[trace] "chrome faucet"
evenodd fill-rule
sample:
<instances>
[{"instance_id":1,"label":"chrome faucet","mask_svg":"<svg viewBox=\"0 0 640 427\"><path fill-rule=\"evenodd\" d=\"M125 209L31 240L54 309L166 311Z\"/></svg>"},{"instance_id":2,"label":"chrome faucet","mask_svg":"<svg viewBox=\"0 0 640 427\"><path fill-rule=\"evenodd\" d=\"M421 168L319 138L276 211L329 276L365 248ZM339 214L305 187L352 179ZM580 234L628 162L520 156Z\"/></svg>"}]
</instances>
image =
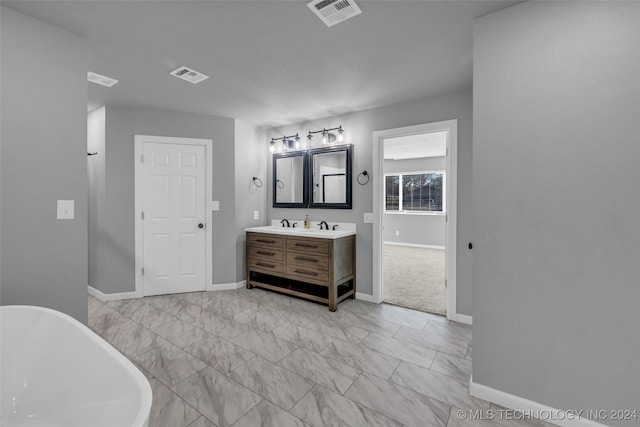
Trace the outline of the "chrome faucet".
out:
<instances>
[{"instance_id":1,"label":"chrome faucet","mask_svg":"<svg viewBox=\"0 0 640 427\"><path fill-rule=\"evenodd\" d=\"M321 221L319 224L320 230L324 229L328 230L329 230L329 226L326 221ZM324 228L323 227L324 224Z\"/></svg>"},{"instance_id":2,"label":"chrome faucet","mask_svg":"<svg viewBox=\"0 0 640 427\"><path fill-rule=\"evenodd\" d=\"M290 224L288 220L287 219L283 219L279 222L282 224L282 228L283 226L284 228L286 223L286 227L290 227Z\"/></svg>"}]
</instances>

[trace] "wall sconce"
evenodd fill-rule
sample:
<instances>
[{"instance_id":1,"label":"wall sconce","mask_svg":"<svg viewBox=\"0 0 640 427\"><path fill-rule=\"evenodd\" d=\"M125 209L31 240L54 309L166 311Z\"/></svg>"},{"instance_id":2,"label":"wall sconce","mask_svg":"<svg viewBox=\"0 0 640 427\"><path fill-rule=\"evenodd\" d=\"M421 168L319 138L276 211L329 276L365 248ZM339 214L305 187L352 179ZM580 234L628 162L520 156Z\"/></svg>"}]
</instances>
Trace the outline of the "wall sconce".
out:
<instances>
[{"instance_id":1,"label":"wall sconce","mask_svg":"<svg viewBox=\"0 0 640 427\"><path fill-rule=\"evenodd\" d=\"M337 140L339 144L345 140L343 135L344 131L341 126L333 128L327 129L325 128L321 130L315 131L309 131L308 138L310 143L312 138L313 134L322 133L322 141L323 145L330 144ZM337 131L339 135L332 133L332 131Z\"/></svg>"}]
</instances>

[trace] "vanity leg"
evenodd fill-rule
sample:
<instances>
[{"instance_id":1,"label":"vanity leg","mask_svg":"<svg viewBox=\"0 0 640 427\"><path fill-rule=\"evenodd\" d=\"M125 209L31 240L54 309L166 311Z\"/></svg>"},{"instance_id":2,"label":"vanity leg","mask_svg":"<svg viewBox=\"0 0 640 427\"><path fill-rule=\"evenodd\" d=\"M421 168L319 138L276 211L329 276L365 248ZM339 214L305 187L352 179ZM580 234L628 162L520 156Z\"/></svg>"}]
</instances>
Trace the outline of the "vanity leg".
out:
<instances>
[{"instance_id":1,"label":"vanity leg","mask_svg":"<svg viewBox=\"0 0 640 427\"><path fill-rule=\"evenodd\" d=\"M247 240L245 243L245 277L246 287L247 289L251 289L254 287L250 283L251 274L249 266L250 254L250 248Z\"/></svg>"},{"instance_id":2,"label":"vanity leg","mask_svg":"<svg viewBox=\"0 0 640 427\"><path fill-rule=\"evenodd\" d=\"M352 238L352 257L353 273L352 286L353 292L351 296L350 295L351 300L356 298L356 282L357 276L356 271L357 273L356 266L356 240L354 235Z\"/></svg>"},{"instance_id":3,"label":"vanity leg","mask_svg":"<svg viewBox=\"0 0 640 427\"><path fill-rule=\"evenodd\" d=\"M335 312L337 308L336 299L337 287L332 279L329 288L328 302L329 308L330 311Z\"/></svg>"}]
</instances>

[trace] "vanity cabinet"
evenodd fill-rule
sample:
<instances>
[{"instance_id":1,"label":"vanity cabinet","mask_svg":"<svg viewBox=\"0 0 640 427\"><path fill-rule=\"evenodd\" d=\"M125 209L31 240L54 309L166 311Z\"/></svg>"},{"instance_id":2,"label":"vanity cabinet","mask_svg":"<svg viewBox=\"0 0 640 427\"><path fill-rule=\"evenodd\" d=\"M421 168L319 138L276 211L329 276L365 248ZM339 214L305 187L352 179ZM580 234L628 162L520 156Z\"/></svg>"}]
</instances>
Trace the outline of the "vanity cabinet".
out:
<instances>
[{"instance_id":1,"label":"vanity cabinet","mask_svg":"<svg viewBox=\"0 0 640 427\"><path fill-rule=\"evenodd\" d=\"M351 235L335 239L318 237L289 236L264 233L247 232L246 258L247 272L246 270L247 288L259 287L327 304L330 311L335 311L338 303L348 297L355 298L356 284L355 257L355 236Z\"/></svg>"}]
</instances>

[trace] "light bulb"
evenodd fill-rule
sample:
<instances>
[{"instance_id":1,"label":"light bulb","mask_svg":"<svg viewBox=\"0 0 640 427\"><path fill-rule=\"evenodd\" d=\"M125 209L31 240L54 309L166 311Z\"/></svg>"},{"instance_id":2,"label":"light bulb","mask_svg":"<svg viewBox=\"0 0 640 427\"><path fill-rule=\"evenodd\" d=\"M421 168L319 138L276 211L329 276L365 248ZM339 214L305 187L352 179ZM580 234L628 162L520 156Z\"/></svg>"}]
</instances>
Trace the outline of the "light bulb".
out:
<instances>
[{"instance_id":1,"label":"light bulb","mask_svg":"<svg viewBox=\"0 0 640 427\"><path fill-rule=\"evenodd\" d=\"M274 141L271 141L270 150L271 153L274 153L275 151L275 146Z\"/></svg>"},{"instance_id":2,"label":"light bulb","mask_svg":"<svg viewBox=\"0 0 640 427\"><path fill-rule=\"evenodd\" d=\"M344 139L343 134L343 130L340 128L338 131L338 142L341 143L342 143Z\"/></svg>"},{"instance_id":3,"label":"light bulb","mask_svg":"<svg viewBox=\"0 0 640 427\"><path fill-rule=\"evenodd\" d=\"M327 132L325 131L323 131L322 136L323 134L322 142L325 146L327 143L328 139Z\"/></svg>"}]
</instances>

